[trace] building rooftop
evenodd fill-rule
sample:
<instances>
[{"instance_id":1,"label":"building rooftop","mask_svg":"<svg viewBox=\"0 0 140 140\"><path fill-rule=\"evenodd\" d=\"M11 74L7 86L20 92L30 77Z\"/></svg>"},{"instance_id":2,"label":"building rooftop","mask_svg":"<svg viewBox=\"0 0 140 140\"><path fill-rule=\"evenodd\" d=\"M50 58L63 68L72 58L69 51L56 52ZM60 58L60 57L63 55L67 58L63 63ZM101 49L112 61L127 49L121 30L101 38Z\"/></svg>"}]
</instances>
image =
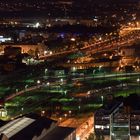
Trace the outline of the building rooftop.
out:
<instances>
[{"instance_id":1,"label":"building rooftop","mask_svg":"<svg viewBox=\"0 0 140 140\"><path fill-rule=\"evenodd\" d=\"M75 128L65 127L58 127L60 126L57 127L52 131L48 133L46 137L45 136L43 140L63 140L68 136L75 131Z\"/></svg>"},{"instance_id":2,"label":"building rooftop","mask_svg":"<svg viewBox=\"0 0 140 140\"><path fill-rule=\"evenodd\" d=\"M44 129L48 130L52 125L56 123L57 122L50 119L43 117L39 117L38 115L30 114L31 115L24 116L20 118L18 118L8 123L2 127L0 128L0 132L1 136L0 134L1 140L4 136L5 137L10 140L30 140L35 136L40 136L42 132ZM31 116L29 117L26 116Z\"/></svg>"},{"instance_id":3,"label":"building rooftop","mask_svg":"<svg viewBox=\"0 0 140 140\"><path fill-rule=\"evenodd\" d=\"M0 133L6 135L7 138L11 138L12 137L26 127L35 121L36 120L28 118L24 117L21 117L23 118L19 118L12 121L8 123L0 128Z\"/></svg>"}]
</instances>

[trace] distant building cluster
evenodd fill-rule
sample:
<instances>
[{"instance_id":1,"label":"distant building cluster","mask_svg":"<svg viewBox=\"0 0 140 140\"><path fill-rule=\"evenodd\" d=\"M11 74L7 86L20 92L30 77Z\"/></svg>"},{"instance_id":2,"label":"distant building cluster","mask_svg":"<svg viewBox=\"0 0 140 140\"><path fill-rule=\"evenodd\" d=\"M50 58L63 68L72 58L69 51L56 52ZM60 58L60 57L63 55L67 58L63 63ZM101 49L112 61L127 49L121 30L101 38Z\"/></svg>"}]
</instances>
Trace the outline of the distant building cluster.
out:
<instances>
[{"instance_id":1,"label":"distant building cluster","mask_svg":"<svg viewBox=\"0 0 140 140\"><path fill-rule=\"evenodd\" d=\"M39 2L31 0L29 1L22 1L14 0L15 2L8 1L4 1L2 0L0 3L0 10L1 14L5 17L5 16L12 17L10 16L17 17L32 17L35 12L36 16L37 17L42 16L40 17L54 18L58 17L63 18L68 18L66 19L73 18L80 18L87 18L92 19L95 24L99 23L103 25L111 25L116 26L114 25L119 25L123 22L136 20L139 16L138 12L136 12L140 7L140 5L138 1L132 1L134 0L125 1L127 0L116 2L112 0L106 1L102 0L98 1L95 0L94 2L89 0L86 1L82 0L72 1L74 0L62 0L56 1L52 0L48 1L47 0L43 1L44 0L39 1ZM7 9L6 11L4 10Z\"/></svg>"}]
</instances>

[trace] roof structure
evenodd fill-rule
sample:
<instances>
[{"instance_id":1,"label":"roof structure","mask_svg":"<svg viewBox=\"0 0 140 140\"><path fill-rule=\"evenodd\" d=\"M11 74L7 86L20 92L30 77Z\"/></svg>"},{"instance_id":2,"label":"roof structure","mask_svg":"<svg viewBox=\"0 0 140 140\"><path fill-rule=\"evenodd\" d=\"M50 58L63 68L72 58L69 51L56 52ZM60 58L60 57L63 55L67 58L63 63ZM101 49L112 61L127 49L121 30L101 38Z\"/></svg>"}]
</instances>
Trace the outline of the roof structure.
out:
<instances>
[{"instance_id":1,"label":"roof structure","mask_svg":"<svg viewBox=\"0 0 140 140\"><path fill-rule=\"evenodd\" d=\"M55 129L52 129L54 130L50 132L45 136L47 137L43 137L45 138L41 140L64 140L66 138L75 131L75 128L65 127L58 127L60 126L56 127Z\"/></svg>"},{"instance_id":2,"label":"roof structure","mask_svg":"<svg viewBox=\"0 0 140 140\"><path fill-rule=\"evenodd\" d=\"M5 139L12 140L31 140L35 137L40 137L42 134L42 132L46 132L46 135L48 130L56 127L56 121L54 121L45 117L41 117L37 115L33 114L29 114L31 115L24 116L16 119L8 123L0 128L0 139L7 138Z\"/></svg>"}]
</instances>

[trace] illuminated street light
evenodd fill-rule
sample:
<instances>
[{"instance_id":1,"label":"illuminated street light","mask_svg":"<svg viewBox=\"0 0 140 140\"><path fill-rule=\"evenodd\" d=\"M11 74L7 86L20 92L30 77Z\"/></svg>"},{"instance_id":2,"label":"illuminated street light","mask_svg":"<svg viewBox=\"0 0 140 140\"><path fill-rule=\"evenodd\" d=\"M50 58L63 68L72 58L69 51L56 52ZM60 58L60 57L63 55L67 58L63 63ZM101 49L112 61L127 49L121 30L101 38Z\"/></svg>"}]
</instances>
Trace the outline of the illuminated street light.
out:
<instances>
[{"instance_id":1,"label":"illuminated street light","mask_svg":"<svg viewBox=\"0 0 140 140\"><path fill-rule=\"evenodd\" d=\"M70 118L71 116L72 111L70 110L68 112Z\"/></svg>"},{"instance_id":2,"label":"illuminated street light","mask_svg":"<svg viewBox=\"0 0 140 140\"><path fill-rule=\"evenodd\" d=\"M70 114L73 112L70 110L69 113Z\"/></svg>"},{"instance_id":3,"label":"illuminated street light","mask_svg":"<svg viewBox=\"0 0 140 140\"><path fill-rule=\"evenodd\" d=\"M67 91L64 91L65 97L67 95Z\"/></svg>"},{"instance_id":4,"label":"illuminated street light","mask_svg":"<svg viewBox=\"0 0 140 140\"><path fill-rule=\"evenodd\" d=\"M42 82L39 80L37 80L37 84L40 84Z\"/></svg>"},{"instance_id":5,"label":"illuminated street light","mask_svg":"<svg viewBox=\"0 0 140 140\"><path fill-rule=\"evenodd\" d=\"M62 119L60 116L59 121L61 124Z\"/></svg>"},{"instance_id":6,"label":"illuminated street light","mask_svg":"<svg viewBox=\"0 0 140 140\"><path fill-rule=\"evenodd\" d=\"M99 70L100 72L103 66L99 66Z\"/></svg>"},{"instance_id":7,"label":"illuminated street light","mask_svg":"<svg viewBox=\"0 0 140 140\"><path fill-rule=\"evenodd\" d=\"M137 82L140 82L140 78L139 79L138 77Z\"/></svg>"},{"instance_id":8,"label":"illuminated street light","mask_svg":"<svg viewBox=\"0 0 140 140\"><path fill-rule=\"evenodd\" d=\"M41 111L41 116L44 116L45 115L45 111L43 111L45 110Z\"/></svg>"},{"instance_id":9,"label":"illuminated street light","mask_svg":"<svg viewBox=\"0 0 140 140\"><path fill-rule=\"evenodd\" d=\"M94 68L93 72L93 76L95 74L96 70Z\"/></svg>"},{"instance_id":10,"label":"illuminated street light","mask_svg":"<svg viewBox=\"0 0 140 140\"><path fill-rule=\"evenodd\" d=\"M72 71L76 71L76 67L72 67Z\"/></svg>"},{"instance_id":11,"label":"illuminated street light","mask_svg":"<svg viewBox=\"0 0 140 140\"><path fill-rule=\"evenodd\" d=\"M77 40L74 38L69 39L74 42L75 41Z\"/></svg>"},{"instance_id":12,"label":"illuminated street light","mask_svg":"<svg viewBox=\"0 0 140 140\"><path fill-rule=\"evenodd\" d=\"M101 42L102 38L102 37L100 37L99 39Z\"/></svg>"},{"instance_id":13,"label":"illuminated street light","mask_svg":"<svg viewBox=\"0 0 140 140\"><path fill-rule=\"evenodd\" d=\"M44 110L40 113L45 114L45 111Z\"/></svg>"},{"instance_id":14,"label":"illuminated street light","mask_svg":"<svg viewBox=\"0 0 140 140\"><path fill-rule=\"evenodd\" d=\"M103 105L104 96L101 96L102 103Z\"/></svg>"},{"instance_id":15,"label":"illuminated street light","mask_svg":"<svg viewBox=\"0 0 140 140\"><path fill-rule=\"evenodd\" d=\"M67 114L64 114L65 118L67 117Z\"/></svg>"},{"instance_id":16,"label":"illuminated street light","mask_svg":"<svg viewBox=\"0 0 140 140\"><path fill-rule=\"evenodd\" d=\"M64 81L61 77L60 82L63 84Z\"/></svg>"},{"instance_id":17,"label":"illuminated street light","mask_svg":"<svg viewBox=\"0 0 140 140\"><path fill-rule=\"evenodd\" d=\"M47 86L51 85L49 84L51 83L47 82Z\"/></svg>"},{"instance_id":18,"label":"illuminated street light","mask_svg":"<svg viewBox=\"0 0 140 140\"><path fill-rule=\"evenodd\" d=\"M139 89L140 83L140 78L137 79L138 87Z\"/></svg>"},{"instance_id":19,"label":"illuminated street light","mask_svg":"<svg viewBox=\"0 0 140 140\"><path fill-rule=\"evenodd\" d=\"M44 73L45 71L45 75L48 71L48 69L45 69Z\"/></svg>"},{"instance_id":20,"label":"illuminated street light","mask_svg":"<svg viewBox=\"0 0 140 140\"><path fill-rule=\"evenodd\" d=\"M90 97L91 93L91 91L88 91L87 93L87 97Z\"/></svg>"},{"instance_id":21,"label":"illuminated street light","mask_svg":"<svg viewBox=\"0 0 140 140\"><path fill-rule=\"evenodd\" d=\"M79 111L81 108L81 106L78 106Z\"/></svg>"},{"instance_id":22,"label":"illuminated street light","mask_svg":"<svg viewBox=\"0 0 140 140\"><path fill-rule=\"evenodd\" d=\"M29 88L28 87L28 85L25 85L25 89Z\"/></svg>"},{"instance_id":23,"label":"illuminated street light","mask_svg":"<svg viewBox=\"0 0 140 140\"><path fill-rule=\"evenodd\" d=\"M16 89L16 93L17 92L20 90Z\"/></svg>"},{"instance_id":24,"label":"illuminated street light","mask_svg":"<svg viewBox=\"0 0 140 140\"><path fill-rule=\"evenodd\" d=\"M48 52L49 51L44 51L44 55L46 55Z\"/></svg>"},{"instance_id":25,"label":"illuminated street light","mask_svg":"<svg viewBox=\"0 0 140 140\"><path fill-rule=\"evenodd\" d=\"M36 28L38 28L40 25L40 23L38 22L33 26Z\"/></svg>"}]
</instances>

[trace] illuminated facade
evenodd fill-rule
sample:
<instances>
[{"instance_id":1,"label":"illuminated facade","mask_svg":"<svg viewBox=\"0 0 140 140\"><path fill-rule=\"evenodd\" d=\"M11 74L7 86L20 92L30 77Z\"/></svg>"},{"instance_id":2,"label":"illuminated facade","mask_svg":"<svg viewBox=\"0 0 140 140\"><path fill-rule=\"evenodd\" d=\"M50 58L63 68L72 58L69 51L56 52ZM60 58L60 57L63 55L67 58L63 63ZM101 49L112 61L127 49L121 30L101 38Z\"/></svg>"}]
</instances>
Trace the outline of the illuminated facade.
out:
<instances>
[{"instance_id":1,"label":"illuminated facade","mask_svg":"<svg viewBox=\"0 0 140 140\"><path fill-rule=\"evenodd\" d=\"M122 140L139 140L140 134L140 112L139 110L135 110L130 113L131 112L126 113L123 109L123 103L116 103L112 104L108 104L110 105L106 107L97 111L96 112L94 118L94 124L95 134L98 136L102 136L106 139L104 140L117 140L115 139Z\"/></svg>"},{"instance_id":2,"label":"illuminated facade","mask_svg":"<svg viewBox=\"0 0 140 140\"><path fill-rule=\"evenodd\" d=\"M103 108L95 112L94 119L94 126L95 134L98 136L105 136L107 137L108 135L108 139L112 140L116 140L113 138L116 138L117 134L116 135L117 129L117 128L121 128L121 124L120 126L119 123L119 119L116 118L116 114L118 114L120 109L122 108L123 104L123 103L116 102L112 102ZM117 122L118 124L116 124Z\"/></svg>"}]
</instances>

